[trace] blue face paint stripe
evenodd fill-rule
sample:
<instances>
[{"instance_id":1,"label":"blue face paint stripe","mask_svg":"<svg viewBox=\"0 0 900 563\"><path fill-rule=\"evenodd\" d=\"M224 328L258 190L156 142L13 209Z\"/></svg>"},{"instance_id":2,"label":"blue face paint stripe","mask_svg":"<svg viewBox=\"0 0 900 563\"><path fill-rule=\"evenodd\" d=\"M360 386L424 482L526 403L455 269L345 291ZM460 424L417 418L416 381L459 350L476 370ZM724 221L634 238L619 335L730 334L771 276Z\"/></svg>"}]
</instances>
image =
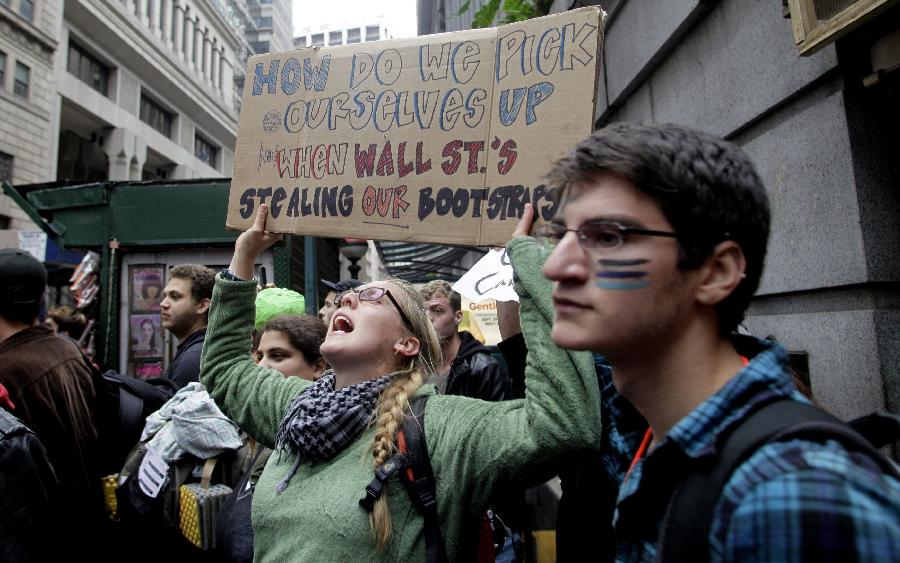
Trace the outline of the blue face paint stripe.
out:
<instances>
[{"instance_id":1,"label":"blue face paint stripe","mask_svg":"<svg viewBox=\"0 0 900 563\"><path fill-rule=\"evenodd\" d=\"M640 271L604 271L596 273L596 277L601 278L638 278L646 276L648 272Z\"/></svg>"},{"instance_id":2,"label":"blue face paint stripe","mask_svg":"<svg viewBox=\"0 0 900 563\"><path fill-rule=\"evenodd\" d=\"M602 288L612 290L633 290L645 288L651 284L647 281L613 281L601 280L596 282L596 285Z\"/></svg>"},{"instance_id":3,"label":"blue face paint stripe","mask_svg":"<svg viewBox=\"0 0 900 563\"><path fill-rule=\"evenodd\" d=\"M598 261L601 266L631 266L645 264L649 263L649 260L645 259L632 259L626 260L606 259L602 259Z\"/></svg>"}]
</instances>

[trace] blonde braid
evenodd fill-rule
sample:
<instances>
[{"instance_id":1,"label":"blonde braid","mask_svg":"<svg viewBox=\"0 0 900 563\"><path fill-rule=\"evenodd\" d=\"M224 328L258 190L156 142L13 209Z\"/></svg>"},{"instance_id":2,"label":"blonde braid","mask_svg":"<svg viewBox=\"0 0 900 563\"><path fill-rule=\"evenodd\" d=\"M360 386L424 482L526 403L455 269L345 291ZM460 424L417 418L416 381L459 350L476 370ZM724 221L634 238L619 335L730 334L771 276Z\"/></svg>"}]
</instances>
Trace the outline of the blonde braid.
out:
<instances>
[{"instance_id":1,"label":"blonde braid","mask_svg":"<svg viewBox=\"0 0 900 563\"><path fill-rule=\"evenodd\" d=\"M382 466L397 450L396 438L409 409L409 400L440 363L440 346L437 335L425 310L424 300L417 290L404 281L392 279L387 281L395 285L400 291L398 296L400 305L408 317L412 336L418 339L420 344L419 352L411 358L409 366L398 371L393 380L382 392L376 407L373 453L373 464L376 469ZM391 521L386 488L375 502L370 518L370 523L375 536L378 551L383 551L389 543L391 536Z\"/></svg>"},{"instance_id":2,"label":"blonde braid","mask_svg":"<svg viewBox=\"0 0 900 563\"><path fill-rule=\"evenodd\" d=\"M397 450L396 437L405 416L409 399L422 384L422 374L415 368L404 373L398 374L394 380L382 393L376 408L376 424L373 453L374 468L381 467ZM386 488L375 502L373 511L370 515L370 523L375 534L378 551L383 551L390 539L392 528Z\"/></svg>"}]
</instances>

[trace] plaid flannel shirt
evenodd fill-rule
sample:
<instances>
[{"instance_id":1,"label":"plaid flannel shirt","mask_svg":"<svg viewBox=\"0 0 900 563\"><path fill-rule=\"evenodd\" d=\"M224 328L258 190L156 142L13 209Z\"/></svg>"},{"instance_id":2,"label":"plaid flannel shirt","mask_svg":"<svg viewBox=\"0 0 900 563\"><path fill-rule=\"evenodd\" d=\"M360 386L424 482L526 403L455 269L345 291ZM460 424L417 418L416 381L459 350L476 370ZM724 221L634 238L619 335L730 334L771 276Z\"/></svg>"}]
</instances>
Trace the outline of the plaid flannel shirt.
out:
<instances>
[{"instance_id":1,"label":"plaid flannel shirt","mask_svg":"<svg viewBox=\"0 0 900 563\"><path fill-rule=\"evenodd\" d=\"M873 461L864 455L846 451L837 441L815 442L795 440L764 445L736 470L727 483L715 509L709 538L710 561L836 561L900 561L900 483L881 472ZM746 415L755 405L779 395L806 402L785 370L786 353L779 345L739 336L734 342L742 354L752 359L747 367L673 427L658 447L672 440L689 457L715 455L715 442L720 434ZM657 560L657 540L668 495L648 495L657 506L641 505L640 511L654 514L649 525L627 521L626 515L635 513L617 510L617 562L653 561ZM623 443L634 456L637 438L647 426L628 427L635 419L610 417L609 441L602 444L611 465L621 471L631 461L623 453ZM620 486L618 507L646 486L642 472L645 460L653 456L652 451ZM609 374L598 371L604 395L604 406L623 401L608 381Z\"/></svg>"}]
</instances>

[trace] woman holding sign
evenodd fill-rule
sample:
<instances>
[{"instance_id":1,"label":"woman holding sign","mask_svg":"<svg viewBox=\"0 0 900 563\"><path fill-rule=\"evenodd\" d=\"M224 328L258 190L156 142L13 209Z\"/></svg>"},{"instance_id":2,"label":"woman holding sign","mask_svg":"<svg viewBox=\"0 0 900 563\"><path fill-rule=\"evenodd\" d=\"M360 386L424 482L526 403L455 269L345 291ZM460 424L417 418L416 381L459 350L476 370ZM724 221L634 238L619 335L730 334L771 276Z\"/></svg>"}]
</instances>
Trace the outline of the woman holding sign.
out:
<instances>
[{"instance_id":1,"label":"woman holding sign","mask_svg":"<svg viewBox=\"0 0 900 563\"><path fill-rule=\"evenodd\" d=\"M202 380L225 413L260 442L275 449L255 490L252 514L257 561L340 561L353 560L424 561L427 542L425 523L404 486L407 471L391 471L397 450L407 447L397 433L410 416L417 397L434 395L434 386L422 384L440 363L439 343L418 292L402 281L372 282L340 295L321 352L333 369L314 383L254 365L248 354L247 334L253 326L256 282L251 279L256 255L282 237L265 231L268 209L261 205L252 227L238 238L230 268L217 277L203 354ZM566 451L596 445L600 435L599 391L590 354L564 352L545 338L529 343L526 399L494 403L456 396L431 396L425 404L424 420L417 419L434 474L437 514L448 560L470 560L474 555L463 552L463 523L471 523L498 487L539 484L553 474L552 463ZM524 335L548 333L553 313L549 285L540 272L540 255L535 246L522 239L509 242L510 257L517 272ZM527 233L533 211L529 205L515 234Z\"/></svg>"}]
</instances>

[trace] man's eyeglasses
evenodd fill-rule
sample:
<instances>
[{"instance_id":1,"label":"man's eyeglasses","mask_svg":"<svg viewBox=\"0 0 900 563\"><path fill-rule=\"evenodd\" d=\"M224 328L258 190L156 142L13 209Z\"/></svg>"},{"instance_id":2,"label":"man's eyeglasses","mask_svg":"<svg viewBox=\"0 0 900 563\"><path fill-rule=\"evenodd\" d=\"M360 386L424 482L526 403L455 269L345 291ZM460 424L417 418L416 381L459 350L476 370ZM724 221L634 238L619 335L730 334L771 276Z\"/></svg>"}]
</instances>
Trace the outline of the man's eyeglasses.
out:
<instances>
[{"instance_id":1,"label":"man's eyeglasses","mask_svg":"<svg viewBox=\"0 0 900 563\"><path fill-rule=\"evenodd\" d=\"M587 251L603 251L618 248L623 244L626 237L630 235L639 235L678 238L676 233L629 227L613 221L598 220L586 222L576 229L568 229L564 224L552 222L537 227L535 231L535 237L540 245L546 250L552 250L568 232L574 232L581 246Z\"/></svg>"},{"instance_id":2,"label":"man's eyeglasses","mask_svg":"<svg viewBox=\"0 0 900 563\"><path fill-rule=\"evenodd\" d=\"M403 322L410 331L413 331L412 323L399 304L388 289L379 287L370 286L360 289L349 289L337 295L334 300L334 304L339 307L344 296L351 292L356 293L360 302L376 302L386 295L397 310Z\"/></svg>"}]
</instances>

